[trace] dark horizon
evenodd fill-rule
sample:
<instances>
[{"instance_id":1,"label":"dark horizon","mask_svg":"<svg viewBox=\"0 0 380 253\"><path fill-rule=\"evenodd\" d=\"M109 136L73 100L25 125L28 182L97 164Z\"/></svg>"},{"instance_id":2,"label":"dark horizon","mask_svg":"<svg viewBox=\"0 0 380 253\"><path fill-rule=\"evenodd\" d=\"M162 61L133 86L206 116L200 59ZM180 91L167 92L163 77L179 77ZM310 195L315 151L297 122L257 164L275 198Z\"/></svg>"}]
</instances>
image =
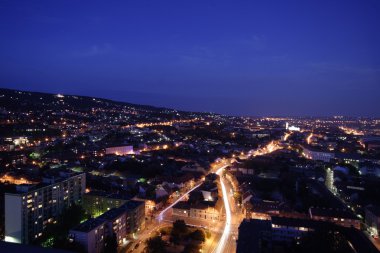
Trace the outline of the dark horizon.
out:
<instances>
[{"instance_id":1,"label":"dark horizon","mask_svg":"<svg viewBox=\"0 0 380 253\"><path fill-rule=\"evenodd\" d=\"M355 116L338 114L324 115L284 115L245 115L229 114L219 113L215 111L206 111L181 109L179 108L163 106L153 104L145 103L138 103L130 101L125 101L121 99L115 99L107 97L97 96L92 96L84 94L69 93L59 92L51 92L34 90L28 89L30 90L22 89L15 89L4 87L0 87L0 89L5 89L18 91L25 92L31 92L36 93L49 94L53 95L60 94L67 96L79 96L102 99L110 100L116 102L129 103L129 104L146 106L150 106L158 108L170 109L175 110L187 112L202 113L213 113L227 116L248 117L256 118L265 117L269 117L278 118L282 117L286 118L287 117L292 118L290 117L297 118L328 118L336 116L341 116L347 118L380 118L380 116Z\"/></svg>"},{"instance_id":2,"label":"dark horizon","mask_svg":"<svg viewBox=\"0 0 380 253\"><path fill-rule=\"evenodd\" d=\"M230 115L252 115L261 116L272 115L309 116L330 115L363 116L375 117L380 115L380 34L377 27L380 22L380 1L330 1L326 0L313 2L295 1L286 2L274 0L262 2L165 1L167 2L126 1L117 5L106 5L99 2L83 3L64 1L19 2L3 0L0 5L0 86L13 89L85 95L189 111L209 111Z\"/></svg>"}]
</instances>

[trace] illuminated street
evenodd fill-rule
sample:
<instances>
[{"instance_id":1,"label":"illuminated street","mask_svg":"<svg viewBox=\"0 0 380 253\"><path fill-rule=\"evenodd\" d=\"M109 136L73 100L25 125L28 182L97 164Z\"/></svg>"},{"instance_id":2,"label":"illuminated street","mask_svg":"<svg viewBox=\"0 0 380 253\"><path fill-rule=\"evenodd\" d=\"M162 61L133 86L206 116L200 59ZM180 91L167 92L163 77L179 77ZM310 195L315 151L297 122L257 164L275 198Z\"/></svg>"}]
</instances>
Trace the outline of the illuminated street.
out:
<instances>
[{"instance_id":1,"label":"illuminated street","mask_svg":"<svg viewBox=\"0 0 380 253\"><path fill-rule=\"evenodd\" d=\"M254 157L257 156L263 155L274 152L275 151L281 149L281 147L278 142L279 141L273 141L271 142L265 146L261 148L254 150L249 151L248 156L250 155Z\"/></svg>"},{"instance_id":2,"label":"illuminated street","mask_svg":"<svg viewBox=\"0 0 380 253\"><path fill-rule=\"evenodd\" d=\"M169 210L176 204L184 199L190 193L196 189L202 184L200 183L192 188L181 196L174 202L159 213L156 219L160 222L163 220L165 213Z\"/></svg>"},{"instance_id":3,"label":"illuminated street","mask_svg":"<svg viewBox=\"0 0 380 253\"><path fill-rule=\"evenodd\" d=\"M380 0L358 1L249 1L125 1L109 4L99 1L14 1L0 0L0 66L0 252L165 253L315 253L380 253L380 32Z\"/></svg>"},{"instance_id":4,"label":"illuminated street","mask_svg":"<svg viewBox=\"0 0 380 253\"><path fill-rule=\"evenodd\" d=\"M225 247L228 239L230 235L231 223L232 218L231 217L231 213L229 200L228 196L224 182L224 180L222 177L222 173L224 168L222 166L217 172L217 173L220 177L221 188L222 188L223 199L225 210L226 220L224 230L221 238L220 239L218 246L215 251L216 253L220 253L224 252Z\"/></svg>"}]
</instances>

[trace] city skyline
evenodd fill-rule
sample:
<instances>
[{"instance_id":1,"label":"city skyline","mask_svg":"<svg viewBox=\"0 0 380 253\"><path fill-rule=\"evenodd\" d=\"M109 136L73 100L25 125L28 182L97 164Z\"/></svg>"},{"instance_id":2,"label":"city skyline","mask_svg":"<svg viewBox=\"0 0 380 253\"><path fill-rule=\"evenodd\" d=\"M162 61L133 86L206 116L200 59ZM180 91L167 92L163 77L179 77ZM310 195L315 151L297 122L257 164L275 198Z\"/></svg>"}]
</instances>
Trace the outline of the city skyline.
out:
<instances>
[{"instance_id":1,"label":"city skyline","mask_svg":"<svg viewBox=\"0 0 380 253\"><path fill-rule=\"evenodd\" d=\"M86 1L64 0L0 0L0 252L58 253L63 252L94 253L290 253L380 253L380 0L288 0L249 1L245 0L166 0Z\"/></svg>"},{"instance_id":2,"label":"city skyline","mask_svg":"<svg viewBox=\"0 0 380 253\"><path fill-rule=\"evenodd\" d=\"M206 252L230 253L270 252L274 249L279 252L310 252L310 247L318 252L377 253L380 248L380 118L354 117L241 117L210 113L190 112L125 103L85 96L0 89L0 249L7 252L59 252L63 249L71 252L106 253L158 253L167 252L190 253Z\"/></svg>"},{"instance_id":3,"label":"city skyline","mask_svg":"<svg viewBox=\"0 0 380 253\"><path fill-rule=\"evenodd\" d=\"M24 90L92 96L133 103L172 108L189 111L209 111L230 115L263 116L330 116L334 115L355 116L380 116L380 102L377 97L380 91L380 37L378 31L380 3L376 1L359 2L355 1L322 1L307 3L295 0L285 4L278 1L261 3L239 2L166 2L168 4L148 2L125 2L119 5L109 5L62 2L25 2L21 5L10 1L3 1L0 5L1 44L0 51L0 87Z\"/></svg>"}]
</instances>

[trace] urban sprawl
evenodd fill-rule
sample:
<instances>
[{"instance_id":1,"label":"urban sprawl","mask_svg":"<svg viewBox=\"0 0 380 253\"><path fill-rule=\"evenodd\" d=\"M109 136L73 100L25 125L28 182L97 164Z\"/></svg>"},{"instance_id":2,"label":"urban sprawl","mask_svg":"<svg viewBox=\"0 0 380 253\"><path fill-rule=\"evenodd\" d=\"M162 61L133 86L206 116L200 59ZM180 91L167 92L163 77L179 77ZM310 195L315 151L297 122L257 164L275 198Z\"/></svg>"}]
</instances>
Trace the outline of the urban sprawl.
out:
<instances>
[{"instance_id":1,"label":"urban sprawl","mask_svg":"<svg viewBox=\"0 0 380 253\"><path fill-rule=\"evenodd\" d=\"M93 253L110 252L208 252L212 253L233 252L316 252L312 250L367 253L380 250L380 118L330 117L237 117L211 113L190 112L124 103L98 98L0 89L0 249L10 252L85 252Z\"/></svg>"}]
</instances>

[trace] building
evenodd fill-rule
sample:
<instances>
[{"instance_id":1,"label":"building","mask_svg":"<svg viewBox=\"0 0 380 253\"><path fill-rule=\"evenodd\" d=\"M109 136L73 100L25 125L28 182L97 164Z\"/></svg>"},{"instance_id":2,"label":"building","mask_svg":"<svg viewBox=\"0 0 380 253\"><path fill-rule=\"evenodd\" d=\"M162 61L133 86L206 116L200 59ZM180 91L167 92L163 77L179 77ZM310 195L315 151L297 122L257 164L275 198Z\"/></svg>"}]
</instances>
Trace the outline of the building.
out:
<instances>
[{"instance_id":1,"label":"building","mask_svg":"<svg viewBox=\"0 0 380 253\"><path fill-rule=\"evenodd\" d=\"M173 206L173 213L172 215L174 219L189 218L205 220L212 221L216 221L220 220L220 200L219 203L216 199L216 201L203 201L198 203L192 204L191 204L187 202L180 202Z\"/></svg>"},{"instance_id":2,"label":"building","mask_svg":"<svg viewBox=\"0 0 380 253\"><path fill-rule=\"evenodd\" d=\"M189 172L193 172L197 173L206 174L206 170L201 166L197 163L191 163L184 165L181 169L181 171Z\"/></svg>"},{"instance_id":3,"label":"building","mask_svg":"<svg viewBox=\"0 0 380 253\"><path fill-rule=\"evenodd\" d=\"M333 223L340 226L347 227L353 227L359 230L360 230L360 219L353 214L350 210L337 209L329 208L321 208L311 207L309 210L309 214L311 219L321 221L325 221Z\"/></svg>"},{"instance_id":4,"label":"building","mask_svg":"<svg viewBox=\"0 0 380 253\"><path fill-rule=\"evenodd\" d=\"M321 225L320 222L306 219L299 219L280 217L272 217L268 220L252 219L246 219L239 225L239 233L237 243L237 253L264 252L273 252L274 248L274 245L289 245L308 233L314 231L315 228Z\"/></svg>"},{"instance_id":5,"label":"building","mask_svg":"<svg viewBox=\"0 0 380 253\"><path fill-rule=\"evenodd\" d=\"M303 149L303 154L307 159L324 161L325 162L330 162L330 160L335 158L335 154L330 152L323 151L312 149L314 148L306 147L302 147Z\"/></svg>"},{"instance_id":6,"label":"building","mask_svg":"<svg viewBox=\"0 0 380 253\"><path fill-rule=\"evenodd\" d=\"M106 148L106 154L122 155L135 154L134 149L133 151L133 146L117 146L115 147L110 147Z\"/></svg>"},{"instance_id":7,"label":"building","mask_svg":"<svg viewBox=\"0 0 380 253\"><path fill-rule=\"evenodd\" d=\"M189 217L190 213L190 204L186 201L179 201L174 207L173 205L172 212L172 216L176 218L177 219L185 218Z\"/></svg>"},{"instance_id":8,"label":"building","mask_svg":"<svg viewBox=\"0 0 380 253\"><path fill-rule=\"evenodd\" d=\"M300 242L301 238L310 233L317 231L324 231L329 230L335 233L340 233L352 248L353 252L364 253L373 253L378 252L376 248L368 238L363 233L363 232L356 229L338 226L329 222L308 219L277 217L271 217L271 220L256 220L258 219L244 220L239 227L239 233L237 243L237 253L264 252L286 252L290 249L288 247Z\"/></svg>"},{"instance_id":9,"label":"building","mask_svg":"<svg viewBox=\"0 0 380 253\"><path fill-rule=\"evenodd\" d=\"M162 200L152 199L147 199L136 197L134 197L133 200L136 201L143 201L145 204L145 216L149 217L153 217L155 211L159 209L163 206Z\"/></svg>"},{"instance_id":10,"label":"building","mask_svg":"<svg viewBox=\"0 0 380 253\"><path fill-rule=\"evenodd\" d=\"M236 252L238 253L265 252L265 248L266 249L270 250L271 246L272 229L270 220L246 219L240 224L238 232L239 234L237 242L237 247Z\"/></svg>"},{"instance_id":11,"label":"building","mask_svg":"<svg viewBox=\"0 0 380 253\"><path fill-rule=\"evenodd\" d=\"M125 244L128 238L134 238L138 232L144 228L145 224L145 207L144 202L131 200L117 208L110 209L99 217L90 219L69 231L69 236L72 242L74 242L80 245L89 253L97 253L102 252L105 246L105 241L107 237L116 236L116 239L119 246Z\"/></svg>"},{"instance_id":12,"label":"building","mask_svg":"<svg viewBox=\"0 0 380 253\"><path fill-rule=\"evenodd\" d=\"M87 213L91 214L91 216L96 217L100 215L113 208L117 208L126 203L128 199L120 195L105 192L97 191L92 191L88 193L86 193L83 197L83 208L85 209Z\"/></svg>"},{"instance_id":13,"label":"building","mask_svg":"<svg viewBox=\"0 0 380 253\"><path fill-rule=\"evenodd\" d=\"M342 162L346 164L349 164L357 168L359 168L359 164L362 160L361 155L356 153L335 153L335 158L338 162Z\"/></svg>"},{"instance_id":14,"label":"building","mask_svg":"<svg viewBox=\"0 0 380 253\"><path fill-rule=\"evenodd\" d=\"M293 126L289 126L288 129L290 131L295 131L300 132L301 130L301 128L299 127Z\"/></svg>"},{"instance_id":15,"label":"building","mask_svg":"<svg viewBox=\"0 0 380 253\"><path fill-rule=\"evenodd\" d=\"M273 216L271 217L272 231L272 239L275 241L288 243L292 243L294 239L300 238L306 234L306 233L314 231L316 227L323 225L317 221L312 220L308 219L299 219L283 217L279 217Z\"/></svg>"},{"instance_id":16,"label":"building","mask_svg":"<svg viewBox=\"0 0 380 253\"><path fill-rule=\"evenodd\" d=\"M89 253L99 253L103 252L106 233L106 222L102 219L90 219L78 225L78 226L73 229L69 231L69 237L71 241L76 243L82 246L85 251Z\"/></svg>"},{"instance_id":17,"label":"building","mask_svg":"<svg viewBox=\"0 0 380 253\"><path fill-rule=\"evenodd\" d=\"M220 208L218 208L218 201L205 201L191 206L190 211L190 218L203 219L210 221L216 221L220 220L219 213Z\"/></svg>"},{"instance_id":18,"label":"building","mask_svg":"<svg viewBox=\"0 0 380 253\"><path fill-rule=\"evenodd\" d=\"M231 167L229 170L231 173L245 175L253 176L255 172L254 168L249 168L235 167Z\"/></svg>"},{"instance_id":19,"label":"building","mask_svg":"<svg viewBox=\"0 0 380 253\"><path fill-rule=\"evenodd\" d=\"M70 251L62 250L54 248L46 248L38 246L31 245L27 245L15 243L0 241L0 246L1 252L13 252L42 253L73 253Z\"/></svg>"},{"instance_id":20,"label":"building","mask_svg":"<svg viewBox=\"0 0 380 253\"><path fill-rule=\"evenodd\" d=\"M293 126L295 125L289 126L289 124L287 121L285 124L285 129L291 131L297 131L297 132L301 131L301 128L299 127Z\"/></svg>"},{"instance_id":21,"label":"building","mask_svg":"<svg viewBox=\"0 0 380 253\"><path fill-rule=\"evenodd\" d=\"M144 229L145 225L145 202L143 201L130 200L121 206L120 209L122 209L126 211L126 232L129 237L132 237L137 233L143 229Z\"/></svg>"},{"instance_id":22,"label":"building","mask_svg":"<svg viewBox=\"0 0 380 253\"><path fill-rule=\"evenodd\" d=\"M251 198L250 202L249 200L249 205L247 202L246 209L246 217L252 218L255 219L269 219L273 215L277 215L280 213L280 209L283 204L282 202L271 200L263 200Z\"/></svg>"},{"instance_id":23,"label":"building","mask_svg":"<svg viewBox=\"0 0 380 253\"><path fill-rule=\"evenodd\" d=\"M101 220L105 222L105 234L106 236L110 236L115 235L116 237L117 243L120 245L126 243L127 238L126 221L127 216L126 215L126 210L118 208L113 208L103 214L97 218L97 219Z\"/></svg>"},{"instance_id":24,"label":"building","mask_svg":"<svg viewBox=\"0 0 380 253\"><path fill-rule=\"evenodd\" d=\"M47 224L52 222L60 215L63 210L72 204L80 202L85 191L86 179L84 173L80 174L60 173L60 177L51 177L43 179L43 183L36 185L20 185L16 186L16 191L5 193L4 198L5 241L11 242L28 244L42 235L42 233Z\"/></svg>"}]
</instances>

